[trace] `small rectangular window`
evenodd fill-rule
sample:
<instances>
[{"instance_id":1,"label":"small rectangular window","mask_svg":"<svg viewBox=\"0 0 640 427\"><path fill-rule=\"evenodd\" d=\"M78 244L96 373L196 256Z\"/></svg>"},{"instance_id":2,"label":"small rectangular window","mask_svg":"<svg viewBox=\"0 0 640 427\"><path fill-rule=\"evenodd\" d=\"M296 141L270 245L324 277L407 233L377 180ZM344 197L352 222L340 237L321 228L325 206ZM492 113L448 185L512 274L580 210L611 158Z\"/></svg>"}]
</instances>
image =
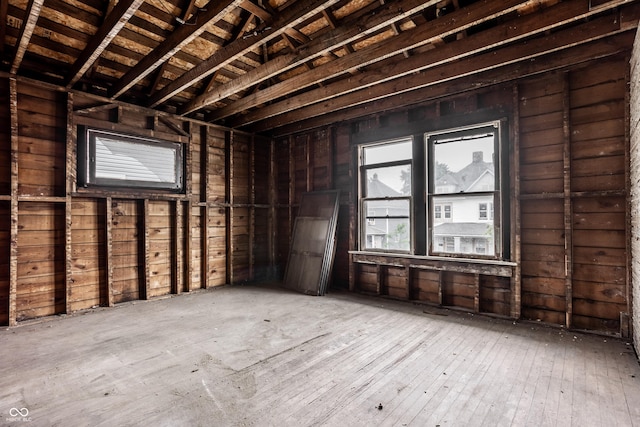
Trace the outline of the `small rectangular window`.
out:
<instances>
[{"instance_id":1,"label":"small rectangular window","mask_svg":"<svg viewBox=\"0 0 640 427\"><path fill-rule=\"evenodd\" d=\"M176 192L181 192L183 188L183 144L179 143L91 128L79 125L78 134L78 178L80 186L143 188L165 190Z\"/></svg>"},{"instance_id":2,"label":"small rectangular window","mask_svg":"<svg viewBox=\"0 0 640 427\"><path fill-rule=\"evenodd\" d=\"M480 203L479 206L479 219L482 220L486 220L488 219L487 212L487 203Z\"/></svg>"}]
</instances>

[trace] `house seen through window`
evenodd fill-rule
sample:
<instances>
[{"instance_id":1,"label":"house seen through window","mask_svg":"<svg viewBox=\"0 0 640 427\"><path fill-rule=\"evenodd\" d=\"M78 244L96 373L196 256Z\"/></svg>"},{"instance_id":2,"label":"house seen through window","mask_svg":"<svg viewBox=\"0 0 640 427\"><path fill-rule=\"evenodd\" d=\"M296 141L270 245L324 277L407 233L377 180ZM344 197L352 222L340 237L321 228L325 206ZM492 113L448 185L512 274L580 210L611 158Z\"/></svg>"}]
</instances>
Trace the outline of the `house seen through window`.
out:
<instances>
[{"instance_id":1,"label":"house seen through window","mask_svg":"<svg viewBox=\"0 0 640 427\"><path fill-rule=\"evenodd\" d=\"M500 140L500 121L487 124L425 134L423 138L416 137L361 146L361 228L361 248L365 250L398 251L429 255L500 258L504 257L503 216L494 206L503 207L501 176L509 176L501 167L503 157ZM425 172L418 175L412 174L412 170ZM418 156L414 153L425 153Z\"/></svg>"}]
</instances>

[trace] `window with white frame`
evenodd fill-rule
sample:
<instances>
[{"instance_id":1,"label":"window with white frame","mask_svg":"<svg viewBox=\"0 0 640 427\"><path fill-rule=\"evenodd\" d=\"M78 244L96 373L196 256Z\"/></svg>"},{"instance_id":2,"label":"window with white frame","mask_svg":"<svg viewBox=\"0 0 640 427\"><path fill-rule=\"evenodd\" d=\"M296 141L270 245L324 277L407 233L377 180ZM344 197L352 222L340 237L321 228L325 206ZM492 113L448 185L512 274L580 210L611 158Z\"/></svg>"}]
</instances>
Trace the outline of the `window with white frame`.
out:
<instances>
[{"instance_id":1,"label":"window with white frame","mask_svg":"<svg viewBox=\"0 0 640 427\"><path fill-rule=\"evenodd\" d=\"M508 259L505 213L509 211L504 200L508 186L502 177L508 177L506 147L502 142L504 129L501 120L458 128L425 133L423 138L416 134L410 138L364 144L360 146L360 249L442 256L469 258Z\"/></svg>"},{"instance_id":2,"label":"window with white frame","mask_svg":"<svg viewBox=\"0 0 640 427\"><path fill-rule=\"evenodd\" d=\"M368 145L361 148L360 152L361 164L361 192L360 205L362 222L361 245L364 249L370 249L407 252L411 250L412 238L411 216L412 206L412 138Z\"/></svg>"}]
</instances>

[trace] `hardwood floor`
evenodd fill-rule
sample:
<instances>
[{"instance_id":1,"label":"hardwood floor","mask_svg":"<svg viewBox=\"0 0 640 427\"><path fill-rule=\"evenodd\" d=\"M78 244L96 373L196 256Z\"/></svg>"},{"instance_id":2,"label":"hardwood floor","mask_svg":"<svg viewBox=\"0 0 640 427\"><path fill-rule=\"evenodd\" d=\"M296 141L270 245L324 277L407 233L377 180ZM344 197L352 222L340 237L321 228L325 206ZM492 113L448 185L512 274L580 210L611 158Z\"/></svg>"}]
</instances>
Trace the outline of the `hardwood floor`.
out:
<instances>
[{"instance_id":1,"label":"hardwood floor","mask_svg":"<svg viewBox=\"0 0 640 427\"><path fill-rule=\"evenodd\" d=\"M624 340L581 334L534 324L492 319L440 309L337 292L314 298L275 287L227 287L168 299L132 303L0 331L0 423L21 425L22 420L11 416L11 408L28 408L31 425L72 425L333 426L627 426L640 425L640 368L631 345Z\"/></svg>"}]
</instances>

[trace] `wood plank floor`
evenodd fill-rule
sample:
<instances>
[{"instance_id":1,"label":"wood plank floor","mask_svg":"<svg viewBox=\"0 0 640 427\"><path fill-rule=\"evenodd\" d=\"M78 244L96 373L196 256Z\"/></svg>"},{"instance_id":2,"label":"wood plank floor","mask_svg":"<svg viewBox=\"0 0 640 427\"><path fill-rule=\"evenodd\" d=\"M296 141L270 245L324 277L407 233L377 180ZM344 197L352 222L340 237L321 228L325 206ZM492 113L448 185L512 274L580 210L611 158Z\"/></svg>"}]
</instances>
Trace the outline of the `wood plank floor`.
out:
<instances>
[{"instance_id":1,"label":"wood plank floor","mask_svg":"<svg viewBox=\"0 0 640 427\"><path fill-rule=\"evenodd\" d=\"M631 345L623 340L580 334L529 323L519 323L339 292L313 298L274 287L226 287L167 299L132 303L0 330L0 425L25 425L15 410L26 408L31 426L120 426L125 425L186 426L626 426L640 425L640 368Z\"/></svg>"}]
</instances>

